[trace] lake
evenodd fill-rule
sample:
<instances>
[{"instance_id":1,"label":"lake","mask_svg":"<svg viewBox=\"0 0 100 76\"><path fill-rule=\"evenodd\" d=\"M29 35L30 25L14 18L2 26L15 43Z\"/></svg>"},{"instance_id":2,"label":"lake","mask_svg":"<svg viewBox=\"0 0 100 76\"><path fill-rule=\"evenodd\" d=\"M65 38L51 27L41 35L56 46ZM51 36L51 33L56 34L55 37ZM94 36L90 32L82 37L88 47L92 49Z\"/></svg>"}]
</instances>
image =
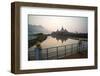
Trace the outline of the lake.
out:
<instances>
[{"instance_id":1,"label":"lake","mask_svg":"<svg viewBox=\"0 0 100 76\"><path fill-rule=\"evenodd\" d=\"M78 40L68 38L65 40L60 40L62 39L58 40L57 39L52 37L53 36L48 36L46 40L44 40L41 44L41 46L44 50L44 48L48 48L53 47L66 45L71 44L78 43L80 41ZM33 50L36 46L31 46L33 47L29 48L29 51Z\"/></svg>"},{"instance_id":2,"label":"lake","mask_svg":"<svg viewBox=\"0 0 100 76\"><path fill-rule=\"evenodd\" d=\"M81 40L83 41L81 41L83 46L84 44L86 48L87 47L87 39L85 38L69 38L61 39L55 38L51 36L48 36L44 41L40 43L40 44L42 48L42 54L44 59L46 59L47 55L47 50L48 48L48 52L49 56L48 54L49 59L50 57L54 57L50 59L56 59L57 52L57 48L58 50L60 58L62 56L64 56L65 52L65 47L66 45L66 50L67 54L71 54L69 53L73 50L71 50L73 44L73 49L74 47L73 52L74 50L73 54L74 53L80 48L77 48L79 41ZM30 58L33 58L30 60L35 60L33 59L34 55L34 50L36 46L35 45L29 48L28 49L29 53L28 53ZM88 49L84 49L86 50Z\"/></svg>"}]
</instances>

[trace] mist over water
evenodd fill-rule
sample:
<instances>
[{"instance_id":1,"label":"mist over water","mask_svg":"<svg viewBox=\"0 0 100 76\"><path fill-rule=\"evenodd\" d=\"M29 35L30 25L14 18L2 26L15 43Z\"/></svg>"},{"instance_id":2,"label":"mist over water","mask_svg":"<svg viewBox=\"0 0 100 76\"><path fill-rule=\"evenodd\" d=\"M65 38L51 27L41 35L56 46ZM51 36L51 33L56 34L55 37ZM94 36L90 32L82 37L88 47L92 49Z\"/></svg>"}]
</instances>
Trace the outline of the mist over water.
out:
<instances>
[{"instance_id":1,"label":"mist over water","mask_svg":"<svg viewBox=\"0 0 100 76\"><path fill-rule=\"evenodd\" d=\"M56 29L60 30L61 28L62 27L63 27L69 31L70 32L86 33L88 32L88 18L86 17L78 17L64 16L52 16L38 15L30 15L28 16L28 20L29 22L27 23L34 25L38 25L36 26L40 25L47 30L51 32L54 31L58 30Z\"/></svg>"}]
</instances>

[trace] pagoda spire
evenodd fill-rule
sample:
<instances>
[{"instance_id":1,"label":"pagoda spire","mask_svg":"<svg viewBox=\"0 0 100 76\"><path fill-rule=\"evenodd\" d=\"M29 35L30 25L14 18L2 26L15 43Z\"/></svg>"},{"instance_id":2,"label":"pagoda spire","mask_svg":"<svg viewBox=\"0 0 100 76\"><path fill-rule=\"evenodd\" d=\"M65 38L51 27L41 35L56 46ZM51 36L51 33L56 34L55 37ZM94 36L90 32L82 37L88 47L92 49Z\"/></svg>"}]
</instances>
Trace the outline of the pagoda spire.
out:
<instances>
[{"instance_id":1,"label":"pagoda spire","mask_svg":"<svg viewBox=\"0 0 100 76\"><path fill-rule=\"evenodd\" d=\"M63 25L61 30L64 30Z\"/></svg>"}]
</instances>

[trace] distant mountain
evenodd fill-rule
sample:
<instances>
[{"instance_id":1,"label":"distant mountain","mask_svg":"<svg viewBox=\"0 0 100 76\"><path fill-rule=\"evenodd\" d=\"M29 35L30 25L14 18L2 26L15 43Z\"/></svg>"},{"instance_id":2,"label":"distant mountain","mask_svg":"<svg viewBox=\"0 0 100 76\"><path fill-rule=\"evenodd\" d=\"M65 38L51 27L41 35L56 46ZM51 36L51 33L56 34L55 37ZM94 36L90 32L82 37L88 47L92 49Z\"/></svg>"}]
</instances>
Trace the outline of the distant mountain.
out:
<instances>
[{"instance_id":1,"label":"distant mountain","mask_svg":"<svg viewBox=\"0 0 100 76\"><path fill-rule=\"evenodd\" d=\"M34 25L28 24L28 35L39 33L43 33L46 34L50 33L50 32L40 25Z\"/></svg>"}]
</instances>

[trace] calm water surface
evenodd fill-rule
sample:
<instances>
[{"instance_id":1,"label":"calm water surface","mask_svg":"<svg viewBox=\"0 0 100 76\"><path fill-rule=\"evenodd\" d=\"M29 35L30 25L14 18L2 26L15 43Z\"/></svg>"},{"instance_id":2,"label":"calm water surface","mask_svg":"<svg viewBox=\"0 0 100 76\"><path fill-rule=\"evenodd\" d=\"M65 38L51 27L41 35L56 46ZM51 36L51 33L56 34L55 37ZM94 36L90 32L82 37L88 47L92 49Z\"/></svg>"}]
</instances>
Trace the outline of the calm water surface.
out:
<instances>
[{"instance_id":1,"label":"calm water surface","mask_svg":"<svg viewBox=\"0 0 100 76\"><path fill-rule=\"evenodd\" d=\"M48 36L46 40L44 40L41 44L42 49L47 48L53 47L66 45L71 44L78 43L79 41L80 40L71 39L69 38L65 40L57 40L57 39L50 36ZM29 51L35 50L33 49L37 46L31 46L33 47L29 48Z\"/></svg>"}]
</instances>

